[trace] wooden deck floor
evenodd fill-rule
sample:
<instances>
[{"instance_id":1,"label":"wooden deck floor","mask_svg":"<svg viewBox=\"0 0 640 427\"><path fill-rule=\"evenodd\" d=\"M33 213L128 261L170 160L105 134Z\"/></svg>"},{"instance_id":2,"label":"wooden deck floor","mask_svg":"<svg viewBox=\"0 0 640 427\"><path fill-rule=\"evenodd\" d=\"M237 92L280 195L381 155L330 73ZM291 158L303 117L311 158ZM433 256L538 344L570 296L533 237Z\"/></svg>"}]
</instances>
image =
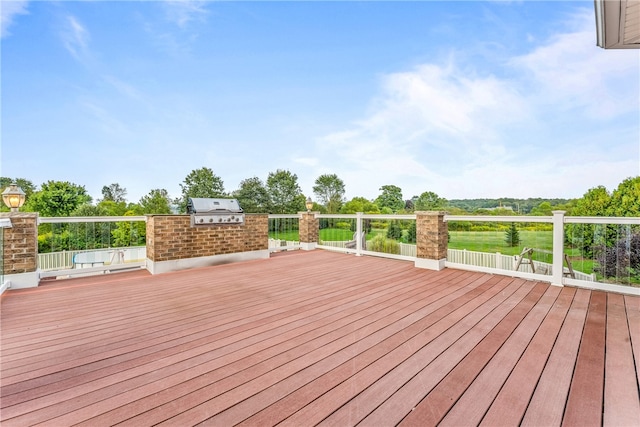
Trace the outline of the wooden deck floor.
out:
<instances>
[{"instance_id":1,"label":"wooden deck floor","mask_svg":"<svg viewBox=\"0 0 640 427\"><path fill-rule=\"evenodd\" d=\"M447 269L437 272L413 268L413 263L370 257L360 257L317 250L284 254L261 260L152 276L142 271L52 282L34 289L5 292L1 306L1 422L3 427L41 424L54 426L159 425L331 426L528 425L535 426L576 425L637 426L640 422L640 298L571 288L560 288L521 279Z\"/></svg>"}]
</instances>

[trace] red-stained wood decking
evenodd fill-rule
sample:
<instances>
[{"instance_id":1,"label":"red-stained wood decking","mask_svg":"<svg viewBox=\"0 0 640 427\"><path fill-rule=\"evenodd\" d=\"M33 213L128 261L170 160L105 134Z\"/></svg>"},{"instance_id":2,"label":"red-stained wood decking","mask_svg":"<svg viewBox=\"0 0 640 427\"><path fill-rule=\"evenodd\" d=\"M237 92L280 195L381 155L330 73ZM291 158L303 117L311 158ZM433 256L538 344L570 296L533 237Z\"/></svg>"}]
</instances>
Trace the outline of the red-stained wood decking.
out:
<instances>
[{"instance_id":1,"label":"red-stained wood decking","mask_svg":"<svg viewBox=\"0 0 640 427\"><path fill-rule=\"evenodd\" d=\"M417 269L407 262L318 251L281 254L267 259L153 276L141 271L42 283L39 288L5 292L1 306L1 382L0 421L2 426L47 425L53 426L160 425L330 426L527 425L536 426L571 425L640 426L640 298L573 288L560 288L521 279L447 269L439 272Z\"/></svg>"}]
</instances>

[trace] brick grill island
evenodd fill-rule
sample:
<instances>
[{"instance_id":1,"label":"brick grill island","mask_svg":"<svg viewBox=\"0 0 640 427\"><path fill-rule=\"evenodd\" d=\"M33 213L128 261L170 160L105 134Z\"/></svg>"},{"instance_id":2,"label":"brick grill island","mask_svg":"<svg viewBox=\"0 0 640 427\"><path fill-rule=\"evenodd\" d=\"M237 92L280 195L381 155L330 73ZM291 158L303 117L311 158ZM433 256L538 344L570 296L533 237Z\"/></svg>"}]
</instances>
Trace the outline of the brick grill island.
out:
<instances>
[{"instance_id":1,"label":"brick grill island","mask_svg":"<svg viewBox=\"0 0 640 427\"><path fill-rule=\"evenodd\" d=\"M152 274L156 274L165 272L246 260L268 258L268 215L254 214L247 214L243 225L229 224L201 227L195 227L191 225L191 215L148 215L146 230L147 236L147 268Z\"/></svg>"}]
</instances>

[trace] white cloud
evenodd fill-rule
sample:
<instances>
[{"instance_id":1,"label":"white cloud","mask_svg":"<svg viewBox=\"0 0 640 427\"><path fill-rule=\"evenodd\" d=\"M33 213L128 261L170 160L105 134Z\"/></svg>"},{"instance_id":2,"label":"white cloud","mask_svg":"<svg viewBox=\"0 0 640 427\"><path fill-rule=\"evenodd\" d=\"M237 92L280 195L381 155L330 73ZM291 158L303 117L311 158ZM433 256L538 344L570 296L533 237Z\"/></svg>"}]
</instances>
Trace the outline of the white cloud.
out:
<instances>
[{"instance_id":1,"label":"white cloud","mask_svg":"<svg viewBox=\"0 0 640 427\"><path fill-rule=\"evenodd\" d=\"M76 59L81 62L85 60L88 53L88 47L90 39L90 34L82 24L73 16L70 15L66 17L65 26L61 34L62 39L64 46L71 55Z\"/></svg>"},{"instance_id":2,"label":"white cloud","mask_svg":"<svg viewBox=\"0 0 640 427\"><path fill-rule=\"evenodd\" d=\"M423 64L409 71L388 74L382 78L380 92L365 115L351 126L318 139L317 149L324 165L330 164L347 184L347 197L361 195L374 199L379 187L386 184L398 185L403 189L405 199L426 191L434 191L447 198L498 197L578 197L591 187L600 184L614 186L625 178L638 173L638 146L629 145L629 135L638 135L638 121L630 125L632 130L604 123L610 117L638 111L640 102L638 87L639 67L638 52L611 52L595 47L593 23L580 14L568 25L571 30L556 35L529 53L514 58L506 64L508 78L490 74L456 62ZM603 123L597 136L584 125L593 121L598 116Z\"/></svg>"},{"instance_id":3,"label":"white cloud","mask_svg":"<svg viewBox=\"0 0 640 427\"><path fill-rule=\"evenodd\" d=\"M131 131L127 126L127 125L104 108L91 101L81 101L80 104L93 118L96 126L102 133L113 136L115 138L124 138L131 135Z\"/></svg>"},{"instance_id":4,"label":"white cloud","mask_svg":"<svg viewBox=\"0 0 640 427\"><path fill-rule=\"evenodd\" d=\"M592 11L588 10L576 15L573 22L574 31L555 35L544 45L539 47L528 54L512 59L511 65L524 71L532 76L532 89L536 91L539 98L552 102L566 110L583 107L592 117L611 117L637 109L638 105L638 69L640 62L640 51L626 50L605 50L596 48L596 37Z\"/></svg>"},{"instance_id":5,"label":"white cloud","mask_svg":"<svg viewBox=\"0 0 640 427\"><path fill-rule=\"evenodd\" d=\"M28 14L27 8L28 4L28 0L2 0L0 3L0 26L1 30L0 35L1 39L11 34L8 30L13 23L17 15L24 14Z\"/></svg>"},{"instance_id":6,"label":"white cloud","mask_svg":"<svg viewBox=\"0 0 640 427\"><path fill-rule=\"evenodd\" d=\"M122 95L133 100L139 101L143 101L143 97L140 91L135 87L111 75L103 75L103 80L113 87Z\"/></svg>"},{"instance_id":7,"label":"white cloud","mask_svg":"<svg viewBox=\"0 0 640 427\"><path fill-rule=\"evenodd\" d=\"M202 21L208 14L205 1L187 0L167 0L163 2L167 19L174 23L184 30L192 21Z\"/></svg>"}]
</instances>

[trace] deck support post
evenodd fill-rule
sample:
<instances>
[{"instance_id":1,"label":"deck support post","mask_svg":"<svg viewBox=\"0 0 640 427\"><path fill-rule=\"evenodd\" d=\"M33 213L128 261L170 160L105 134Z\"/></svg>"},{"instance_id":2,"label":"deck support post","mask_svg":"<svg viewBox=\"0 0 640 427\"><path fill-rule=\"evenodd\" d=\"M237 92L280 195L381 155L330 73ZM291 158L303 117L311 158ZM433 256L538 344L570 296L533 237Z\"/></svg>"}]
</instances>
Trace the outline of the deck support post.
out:
<instances>
[{"instance_id":1,"label":"deck support post","mask_svg":"<svg viewBox=\"0 0 640 427\"><path fill-rule=\"evenodd\" d=\"M552 211L553 215L553 251L552 260L553 264L552 279L551 285L563 286L564 266L564 219L565 211L559 210L557 211Z\"/></svg>"},{"instance_id":2,"label":"deck support post","mask_svg":"<svg viewBox=\"0 0 640 427\"><path fill-rule=\"evenodd\" d=\"M299 234L301 250L315 250L318 243L319 237L319 219L315 216L317 212L300 212L299 227Z\"/></svg>"},{"instance_id":3,"label":"deck support post","mask_svg":"<svg viewBox=\"0 0 640 427\"><path fill-rule=\"evenodd\" d=\"M416 243L417 257L415 263L415 267L436 270L440 270L444 269L447 255L448 243L448 224L444 221L445 211L418 211L416 214Z\"/></svg>"},{"instance_id":4,"label":"deck support post","mask_svg":"<svg viewBox=\"0 0 640 427\"><path fill-rule=\"evenodd\" d=\"M363 218L362 220L363 212L357 212L356 215L356 256L362 256L362 251L366 248L363 248L363 240L365 240L363 237Z\"/></svg>"},{"instance_id":5,"label":"deck support post","mask_svg":"<svg viewBox=\"0 0 640 427\"><path fill-rule=\"evenodd\" d=\"M37 287L39 283L39 275L37 269L37 261L38 245L37 241L38 231L38 213L11 212L2 214L2 217L8 217L11 222L11 227L4 229L3 234L3 252L2 250L4 273L4 282L13 289ZM4 283L0 283L0 287L4 287Z\"/></svg>"}]
</instances>

